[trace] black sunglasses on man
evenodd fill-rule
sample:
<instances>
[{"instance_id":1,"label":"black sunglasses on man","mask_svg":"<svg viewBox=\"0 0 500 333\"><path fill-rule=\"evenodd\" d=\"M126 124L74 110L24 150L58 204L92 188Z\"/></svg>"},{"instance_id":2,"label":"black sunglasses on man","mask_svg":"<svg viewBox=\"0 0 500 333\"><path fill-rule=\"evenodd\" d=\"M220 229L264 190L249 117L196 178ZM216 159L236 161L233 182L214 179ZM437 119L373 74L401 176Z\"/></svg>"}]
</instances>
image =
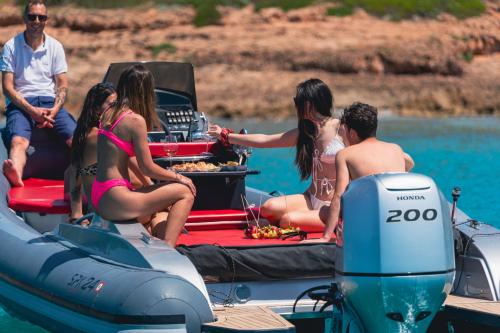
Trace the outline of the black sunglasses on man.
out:
<instances>
[{"instance_id":1,"label":"black sunglasses on man","mask_svg":"<svg viewBox=\"0 0 500 333\"><path fill-rule=\"evenodd\" d=\"M39 22L46 22L48 18L48 16L46 15L28 14L26 14L26 18L30 21L34 22L38 17Z\"/></svg>"}]
</instances>

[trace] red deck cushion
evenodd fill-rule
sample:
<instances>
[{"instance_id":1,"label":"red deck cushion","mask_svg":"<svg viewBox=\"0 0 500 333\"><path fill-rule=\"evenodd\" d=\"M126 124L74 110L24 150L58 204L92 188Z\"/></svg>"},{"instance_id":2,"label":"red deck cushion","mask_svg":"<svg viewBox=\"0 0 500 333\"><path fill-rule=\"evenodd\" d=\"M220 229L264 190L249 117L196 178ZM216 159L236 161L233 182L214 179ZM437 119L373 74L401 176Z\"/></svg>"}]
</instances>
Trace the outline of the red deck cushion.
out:
<instances>
[{"instance_id":1,"label":"red deck cushion","mask_svg":"<svg viewBox=\"0 0 500 333\"><path fill-rule=\"evenodd\" d=\"M25 186L23 187L12 187L8 194L8 199L9 207L16 211L25 212L34 212L52 214L69 214L70 210L69 202L64 200L64 181L60 180L53 180L33 178L30 178L23 181Z\"/></svg>"},{"instance_id":2,"label":"red deck cushion","mask_svg":"<svg viewBox=\"0 0 500 333\"><path fill-rule=\"evenodd\" d=\"M64 200L64 182L61 180L52 180L33 178L24 180L25 187L13 187L8 193L9 207L16 211L25 212L34 212L52 214L69 214L70 210L70 206L68 201ZM246 222L248 213L242 210L228 209L226 210L206 210L192 211L189 216L187 221L188 225L197 225L192 229L212 229L218 226L222 228L237 227ZM205 227L201 227L203 223L208 223Z\"/></svg>"},{"instance_id":3,"label":"red deck cushion","mask_svg":"<svg viewBox=\"0 0 500 333\"><path fill-rule=\"evenodd\" d=\"M252 220L251 214L241 210L227 209L229 210L208 210L192 211L189 216L186 225L189 231L188 234L181 234L177 244L191 245L204 244L217 244L223 246L260 246L281 244L283 245L296 243L301 240L297 237L285 240L273 239L262 239L258 240L245 238L242 228L246 226L247 216ZM64 182L61 180L51 180L31 178L24 180L25 186L12 188L8 193L9 207L17 211L26 212L34 212L52 214L68 214L70 209L68 202L64 200ZM318 238L323 234L319 233L309 233L310 238Z\"/></svg>"},{"instance_id":4,"label":"red deck cushion","mask_svg":"<svg viewBox=\"0 0 500 333\"><path fill-rule=\"evenodd\" d=\"M225 247L247 247L258 246L258 247L270 245L288 245L300 243L300 237L294 237L283 240L279 239L250 239L245 237L243 229L230 229L228 230L215 230L193 231L188 231L188 234L181 234L177 242L177 245L185 245L189 246L205 244L219 245ZM308 233L308 238L313 239L322 237L322 232L318 233Z\"/></svg>"},{"instance_id":5,"label":"red deck cushion","mask_svg":"<svg viewBox=\"0 0 500 333\"><path fill-rule=\"evenodd\" d=\"M204 210L192 211L189 216L187 221L192 223L197 222L203 222L226 221L235 221L233 220L241 221L245 221L248 215L246 211L241 210L229 209L224 209L222 210Z\"/></svg>"}]
</instances>

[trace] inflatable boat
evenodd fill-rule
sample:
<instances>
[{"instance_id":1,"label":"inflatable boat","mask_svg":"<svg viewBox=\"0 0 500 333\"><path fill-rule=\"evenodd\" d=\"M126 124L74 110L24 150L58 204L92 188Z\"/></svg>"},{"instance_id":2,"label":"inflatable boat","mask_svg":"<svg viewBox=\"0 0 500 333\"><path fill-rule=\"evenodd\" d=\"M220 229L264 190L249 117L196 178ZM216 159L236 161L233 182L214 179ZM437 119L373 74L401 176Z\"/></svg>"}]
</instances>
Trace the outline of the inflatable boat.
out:
<instances>
[{"instance_id":1,"label":"inflatable boat","mask_svg":"<svg viewBox=\"0 0 500 333\"><path fill-rule=\"evenodd\" d=\"M150 151L159 165L204 161L218 163L237 160L239 165L210 171L185 171L197 186L198 196L175 250L152 236L137 221L107 221L96 215L86 216L92 221L89 226L66 223L70 205L64 200L62 173L67 164L67 151L49 149L50 134L41 130L33 136L23 188L11 188L4 176L0 174L0 302L10 313L55 332L313 332L311 323L320 321L318 332L426 332L442 311L442 306L449 294L496 302L500 296L500 252L499 231L492 226L472 220L456 207L456 200L449 204L430 177L414 174L385 174L366 177L353 182L343 197L344 233L337 244L301 244L299 235L285 239L252 239L245 236L244 230L248 225L267 222L259 217L258 205L272 195L245 186L245 178L259 173L246 167L244 148L227 149L207 139L204 133L206 118L197 110L193 68L189 63L145 63L156 77L157 111L163 123L165 132L178 137L179 145L176 156L167 158L161 132L150 133ZM115 83L122 70L132 63L112 64L103 80ZM7 148L0 146L0 160L7 158ZM321 235L312 233L308 237L315 238Z\"/></svg>"}]
</instances>

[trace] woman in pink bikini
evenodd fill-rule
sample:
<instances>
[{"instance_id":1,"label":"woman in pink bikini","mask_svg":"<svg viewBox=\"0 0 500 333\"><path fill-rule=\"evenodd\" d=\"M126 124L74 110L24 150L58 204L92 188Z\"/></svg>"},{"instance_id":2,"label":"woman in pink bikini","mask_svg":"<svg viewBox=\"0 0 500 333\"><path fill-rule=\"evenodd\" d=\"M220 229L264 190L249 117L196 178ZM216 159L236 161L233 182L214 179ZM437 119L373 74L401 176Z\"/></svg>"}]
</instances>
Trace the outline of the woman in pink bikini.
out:
<instances>
[{"instance_id":1,"label":"woman in pink bikini","mask_svg":"<svg viewBox=\"0 0 500 333\"><path fill-rule=\"evenodd\" d=\"M302 180L313 178L309 187L303 194L287 195L267 200L261 207L261 215L273 222L278 220L281 227L298 226L307 231L323 231L324 223L320 220L326 216L327 210L325 206L329 205L332 198L335 186L335 156L338 151L344 148L347 142L339 120L333 117L333 96L328 86L319 79L310 79L299 84L294 99L298 120L298 127L283 133L269 135L259 134L239 134L231 133L214 124L209 127L209 134L215 136L233 144L263 148L296 146L296 153L295 162L298 168Z\"/></svg>"},{"instance_id":2,"label":"woman in pink bikini","mask_svg":"<svg viewBox=\"0 0 500 333\"><path fill-rule=\"evenodd\" d=\"M158 224L152 231L154 235L165 240L167 244L174 247L192 206L197 191L190 179L172 171L164 169L153 162L147 143L147 131L154 127L155 114L154 103L154 84L152 75L143 65L134 65L125 70L120 77L117 88L117 98L116 105L108 110L102 115L98 133L97 156L97 172L92 188L91 197L94 208L105 219L117 221L135 219L141 216L150 215L169 208L169 212L166 223ZM130 156L135 156L142 173L150 178L166 182L136 189L131 186L128 170L128 161Z\"/></svg>"}]
</instances>

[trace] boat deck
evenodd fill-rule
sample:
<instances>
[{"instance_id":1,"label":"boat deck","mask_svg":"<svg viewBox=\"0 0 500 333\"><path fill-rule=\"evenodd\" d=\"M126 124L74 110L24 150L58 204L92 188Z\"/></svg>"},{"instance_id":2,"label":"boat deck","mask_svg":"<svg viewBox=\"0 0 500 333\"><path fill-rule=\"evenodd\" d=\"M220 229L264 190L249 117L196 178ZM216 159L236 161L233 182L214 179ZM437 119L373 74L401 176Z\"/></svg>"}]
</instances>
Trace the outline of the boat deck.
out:
<instances>
[{"instance_id":1,"label":"boat deck","mask_svg":"<svg viewBox=\"0 0 500 333\"><path fill-rule=\"evenodd\" d=\"M234 330L236 332L257 332L261 331L266 332L286 333L291 333L295 332L295 328L292 324L276 313L264 306L245 306L243 307L223 307L214 309L214 313L217 317L217 321L213 323L205 324L204 323L202 331L211 333L222 332L229 332Z\"/></svg>"},{"instance_id":2,"label":"boat deck","mask_svg":"<svg viewBox=\"0 0 500 333\"><path fill-rule=\"evenodd\" d=\"M444 311L457 319L478 323L495 327L500 327L500 302L466 297L451 295L449 295L444 304Z\"/></svg>"}]
</instances>

